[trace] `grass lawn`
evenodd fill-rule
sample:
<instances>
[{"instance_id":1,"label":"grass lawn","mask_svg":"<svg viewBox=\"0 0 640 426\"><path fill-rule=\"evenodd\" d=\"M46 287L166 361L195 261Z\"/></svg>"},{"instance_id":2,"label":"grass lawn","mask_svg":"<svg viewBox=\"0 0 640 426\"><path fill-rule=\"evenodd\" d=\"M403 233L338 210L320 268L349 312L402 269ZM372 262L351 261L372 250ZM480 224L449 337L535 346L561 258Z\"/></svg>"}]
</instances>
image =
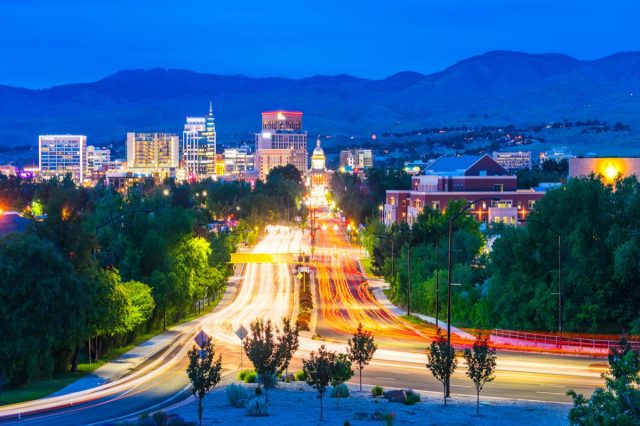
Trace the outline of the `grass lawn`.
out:
<instances>
[{"instance_id":1,"label":"grass lawn","mask_svg":"<svg viewBox=\"0 0 640 426\"><path fill-rule=\"evenodd\" d=\"M112 360L117 358L132 349L166 330L158 329L137 337L132 343L126 346L115 348L103 355L101 359L96 362L88 363L79 363L77 372L68 372L56 374L52 378L32 383L23 388L11 389L4 389L0 396L0 406L22 402L42 398L55 392L61 389ZM208 306L203 308L199 314L195 313L190 314L185 318L175 325L189 321L206 314L212 311L220 300L218 299Z\"/></svg>"},{"instance_id":2,"label":"grass lawn","mask_svg":"<svg viewBox=\"0 0 640 426\"><path fill-rule=\"evenodd\" d=\"M367 276L373 278L379 278L379 276L373 273L371 269L371 257L362 257L364 258L360 258L360 262L363 268L366 275Z\"/></svg>"}]
</instances>

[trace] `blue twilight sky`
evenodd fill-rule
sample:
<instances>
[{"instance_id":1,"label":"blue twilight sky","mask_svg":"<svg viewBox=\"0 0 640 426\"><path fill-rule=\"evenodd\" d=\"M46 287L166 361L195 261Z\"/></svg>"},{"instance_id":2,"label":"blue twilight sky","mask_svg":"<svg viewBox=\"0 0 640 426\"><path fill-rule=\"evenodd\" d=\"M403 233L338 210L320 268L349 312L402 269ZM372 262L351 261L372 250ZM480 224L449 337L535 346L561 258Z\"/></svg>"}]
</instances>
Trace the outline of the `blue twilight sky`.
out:
<instances>
[{"instance_id":1,"label":"blue twilight sky","mask_svg":"<svg viewBox=\"0 0 640 426\"><path fill-rule=\"evenodd\" d=\"M537 53L559 52L583 59L594 59L620 51L640 50L640 0L261 0L0 0L0 83L36 88L71 82L93 81L121 69L163 67L180 68L213 73L292 77L345 73L368 78L382 78L399 71L410 70L426 73L437 71L464 58L496 49L515 50Z\"/></svg>"}]
</instances>

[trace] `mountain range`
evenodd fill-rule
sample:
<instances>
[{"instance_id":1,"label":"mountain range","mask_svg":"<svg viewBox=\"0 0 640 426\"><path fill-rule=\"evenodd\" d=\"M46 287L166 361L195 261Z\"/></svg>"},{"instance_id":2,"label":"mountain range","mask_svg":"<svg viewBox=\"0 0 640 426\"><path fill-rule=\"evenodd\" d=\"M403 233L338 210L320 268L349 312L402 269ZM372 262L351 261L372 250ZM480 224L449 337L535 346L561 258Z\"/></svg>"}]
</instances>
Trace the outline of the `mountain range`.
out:
<instances>
[{"instance_id":1,"label":"mountain range","mask_svg":"<svg viewBox=\"0 0 640 426\"><path fill-rule=\"evenodd\" d=\"M44 89L34 89L0 86L0 146L36 145L38 133L86 133L90 145L124 141L127 131L160 131L181 133L185 115L202 116L208 111L209 101L213 102L219 140L235 141L252 139L252 133L260 130L260 111L282 109L304 111L304 126L310 135L323 134L367 137L374 133L460 125L527 125L564 119L575 120L597 119L628 124L634 133L640 129L640 52L619 53L596 60L579 60L562 54L531 54L507 51L493 51L458 62L439 72L427 75L414 72L401 72L381 80L372 80L345 75L317 76L299 79L277 78L254 78L241 75L216 75L176 69L123 70L95 82L62 85Z\"/></svg>"}]
</instances>

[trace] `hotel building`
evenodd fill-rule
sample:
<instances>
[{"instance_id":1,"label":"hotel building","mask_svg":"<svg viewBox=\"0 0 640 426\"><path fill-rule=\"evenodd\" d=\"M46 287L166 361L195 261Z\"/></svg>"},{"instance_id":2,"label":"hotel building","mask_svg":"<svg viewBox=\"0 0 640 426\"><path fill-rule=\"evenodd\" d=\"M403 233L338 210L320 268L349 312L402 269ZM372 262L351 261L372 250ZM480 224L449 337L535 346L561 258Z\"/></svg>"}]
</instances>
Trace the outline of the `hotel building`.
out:
<instances>
[{"instance_id":1,"label":"hotel building","mask_svg":"<svg viewBox=\"0 0 640 426\"><path fill-rule=\"evenodd\" d=\"M255 135L256 145L256 154L260 179L265 180L270 170L275 167L290 164L294 165L302 175L306 175L308 167L307 134L302 128L302 112L287 111L262 112L262 132Z\"/></svg>"},{"instance_id":2,"label":"hotel building","mask_svg":"<svg viewBox=\"0 0 640 426\"><path fill-rule=\"evenodd\" d=\"M175 171L179 166L179 139L177 135L168 133L139 133L129 132L127 135L127 169L139 172L143 171L164 176L175 175Z\"/></svg>"},{"instance_id":3,"label":"hotel building","mask_svg":"<svg viewBox=\"0 0 640 426\"><path fill-rule=\"evenodd\" d=\"M412 224L424 208L438 209L444 212L450 203L460 199L470 202L482 199L471 206L469 213L482 222L500 222L510 224L523 223L537 201L544 196L544 190L517 190L517 176L510 176L504 168L488 155L477 156L463 155L464 156L441 157L427 168L424 175L412 176L410 190L386 190L386 199L383 211L383 217L385 224L405 222Z\"/></svg>"},{"instance_id":4,"label":"hotel building","mask_svg":"<svg viewBox=\"0 0 640 426\"><path fill-rule=\"evenodd\" d=\"M70 173L74 181L83 183L87 169L86 136L82 135L39 135L39 166L41 178L46 179L54 177L62 177Z\"/></svg>"}]
</instances>

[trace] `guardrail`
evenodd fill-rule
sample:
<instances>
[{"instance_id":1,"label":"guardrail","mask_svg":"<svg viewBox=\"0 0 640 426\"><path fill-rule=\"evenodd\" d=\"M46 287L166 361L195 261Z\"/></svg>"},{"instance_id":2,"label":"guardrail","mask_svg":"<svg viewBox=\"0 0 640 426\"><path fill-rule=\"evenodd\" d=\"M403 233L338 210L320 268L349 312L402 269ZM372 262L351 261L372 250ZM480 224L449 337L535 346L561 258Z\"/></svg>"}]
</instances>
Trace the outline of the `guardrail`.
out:
<instances>
[{"instance_id":1,"label":"guardrail","mask_svg":"<svg viewBox=\"0 0 640 426\"><path fill-rule=\"evenodd\" d=\"M530 346L544 348L556 348L581 352L608 353L610 348L619 346L619 341L602 339L574 337L562 337L555 335L549 335L534 333L509 330L493 329L490 338L490 342L506 344L517 346ZM630 341L631 346L640 350L640 341Z\"/></svg>"}]
</instances>

